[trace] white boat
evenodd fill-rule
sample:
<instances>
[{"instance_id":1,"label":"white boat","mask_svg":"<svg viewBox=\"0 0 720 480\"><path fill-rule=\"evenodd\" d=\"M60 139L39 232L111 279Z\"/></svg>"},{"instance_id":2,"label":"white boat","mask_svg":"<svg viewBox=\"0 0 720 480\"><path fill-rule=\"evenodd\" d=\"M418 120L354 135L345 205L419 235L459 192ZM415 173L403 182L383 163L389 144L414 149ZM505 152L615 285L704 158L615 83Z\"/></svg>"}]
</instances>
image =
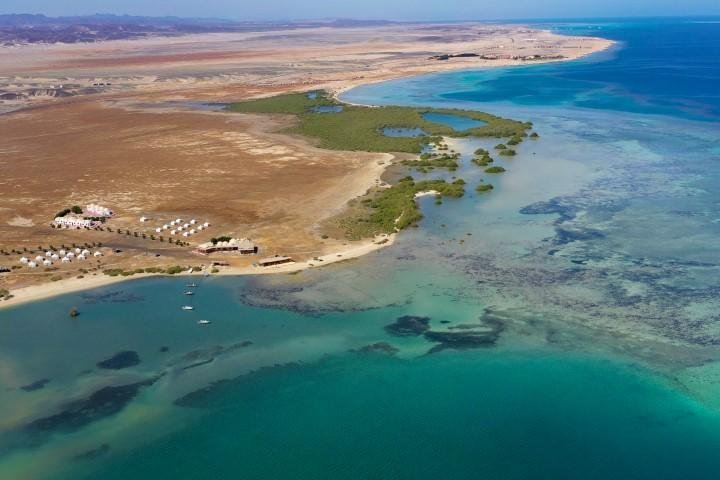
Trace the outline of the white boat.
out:
<instances>
[{"instance_id":1,"label":"white boat","mask_svg":"<svg viewBox=\"0 0 720 480\"><path fill-rule=\"evenodd\" d=\"M184 310L194 310L194 307L192 306L186 305L181 307L183 311Z\"/></svg>"},{"instance_id":2,"label":"white boat","mask_svg":"<svg viewBox=\"0 0 720 480\"><path fill-rule=\"evenodd\" d=\"M201 325L206 325L211 323L211 321L207 320L199 320L197 323Z\"/></svg>"},{"instance_id":3,"label":"white boat","mask_svg":"<svg viewBox=\"0 0 720 480\"><path fill-rule=\"evenodd\" d=\"M193 288L197 287L197 284L193 282L194 283L187 284L186 287L189 288Z\"/></svg>"},{"instance_id":4,"label":"white boat","mask_svg":"<svg viewBox=\"0 0 720 480\"><path fill-rule=\"evenodd\" d=\"M194 295L194 292L189 290L184 293L186 295Z\"/></svg>"}]
</instances>

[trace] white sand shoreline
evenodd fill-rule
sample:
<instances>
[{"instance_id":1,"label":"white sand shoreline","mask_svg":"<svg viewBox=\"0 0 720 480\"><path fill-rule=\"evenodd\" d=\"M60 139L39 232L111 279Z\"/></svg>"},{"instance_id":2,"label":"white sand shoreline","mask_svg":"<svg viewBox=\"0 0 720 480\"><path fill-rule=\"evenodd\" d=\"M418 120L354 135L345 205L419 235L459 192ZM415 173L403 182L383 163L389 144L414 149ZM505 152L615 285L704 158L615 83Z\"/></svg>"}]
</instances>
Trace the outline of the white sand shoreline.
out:
<instances>
[{"instance_id":1,"label":"white sand shoreline","mask_svg":"<svg viewBox=\"0 0 720 480\"><path fill-rule=\"evenodd\" d=\"M172 275L153 273L138 274L127 276L111 276L99 273L81 278L72 278L60 280L56 282L46 283L23 287L11 291L12 298L5 300L0 300L0 310L31 302L43 300L57 296L111 285L126 281L154 277L192 277L203 276L204 272L195 272ZM351 244L345 249L319 256L309 260L265 267L220 267L219 272L210 276L229 276L283 274L289 274L358 258L393 244L398 234L390 234Z\"/></svg>"}]
</instances>

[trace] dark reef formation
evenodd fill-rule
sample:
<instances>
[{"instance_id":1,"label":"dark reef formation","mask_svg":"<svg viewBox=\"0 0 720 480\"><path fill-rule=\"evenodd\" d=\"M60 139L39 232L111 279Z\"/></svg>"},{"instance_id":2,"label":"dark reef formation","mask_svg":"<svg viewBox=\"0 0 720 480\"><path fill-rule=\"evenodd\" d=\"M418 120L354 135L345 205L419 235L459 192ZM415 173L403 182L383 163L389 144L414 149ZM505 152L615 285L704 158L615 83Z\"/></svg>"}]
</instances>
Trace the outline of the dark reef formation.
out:
<instances>
[{"instance_id":1,"label":"dark reef formation","mask_svg":"<svg viewBox=\"0 0 720 480\"><path fill-rule=\"evenodd\" d=\"M50 434L57 432L74 432L91 423L113 415L124 409L137 395L142 388L149 386L157 381L157 377L125 385L103 387L86 398L74 401L65 405L63 410L56 414L35 420L24 427L25 432L35 434L43 433Z\"/></svg>"},{"instance_id":2,"label":"dark reef formation","mask_svg":"<svg viewBox=\"0 0 720 480\"><path fill-rule=\"evenodd\" d=\"M77 455L72 460L91 460L101 456L109 452L110 448L108 444L104 443L98 447L87 451Z\"/></svg>"},{"instance_id":3,"label":"dark reef formation","mask_svg":"<svg viewBox=\"0 0 720 480\"><path fill-rule=\"evenodd\" d=\"M234 403L233 396L224 395L226 389L232 389L239 388L244 384L258 380L269 375L283 372L300 368L302 364L295 362L291 362L283 364L277 364L273 366L263 367L243 375L230 379L225 379L216 381L207 386L189 393L175 400L174 405L189 408L206 408L223 406L225 402L230 401Z\"/></svg>"},{"instance_id":4,"label":"dark reef formation","mask_svg":"<svg viewBox=\"0 0 720 480\"><path fill-rule=\"evenodd\" d=\"M398 336L416 336L422 334L430 329L430 317L413 316L408 315L397 318L395 322L386 326L385 329L390 334Z\"/></svg>"},{"instance_id":5,"label":"dark reef formation","mask_svg":"<svg viewBox=\"0 0 720 480\"><path fill-rule=\"evenodd\" d=\"M119 291L114 291L102 293L95 293L89 292L81 294L81 297L85 303L91 304L96 303L131 303L140 302L146 300L143 296L132 293L127 293L121 290Z\"/></svg>"},{"instance_id":6,"label":"dark reef formation","mask_svg":"<svg viewBox=\"0 0 720 480\"><path fill-rule=\"evenodd\" d=\"M399 350L399 349L386 342L377 342L372 344L366 345L356 350L351 350L354 352L364 354L372 354L395 355Z\"/></svg>"},{"instance_id":7,"label":"dark reef formation","mask_svg":"<svg viewBox=\"0 0 720 480\"><path fill-rule=\"evenodd\" d=\"M99 369L106 369L117 370L126 368L140 364L140 358L136 351L122 351L109 358L99 362L96 364Z\"/></svg>"},{"instance_id":8,"label":"dark reef formation","mask_svg":"<svg viewBox=\"0 0 720 480\"><path fill-rule=\"evenodd\" d=\"M26 385L20 387L21 390L28 392L30 392L42 389L50 380L48 379L41 379Z\"/></svg>"},{"instance_id":9,"label":"dark reef formation","mask_svg":"<svg viewBox=\"0 0 720 480\"><path fill-rule=\"evenodd\" d=\"M480 323L464 324L453 326L448 328L449 331L426 331L423 335L426 340L437 344L428 351L428 354L436 353L446 349L454 349L459 350L495 346L506 326L504 317L488 307L480 318Z\"/></svg>"}]
</instances>

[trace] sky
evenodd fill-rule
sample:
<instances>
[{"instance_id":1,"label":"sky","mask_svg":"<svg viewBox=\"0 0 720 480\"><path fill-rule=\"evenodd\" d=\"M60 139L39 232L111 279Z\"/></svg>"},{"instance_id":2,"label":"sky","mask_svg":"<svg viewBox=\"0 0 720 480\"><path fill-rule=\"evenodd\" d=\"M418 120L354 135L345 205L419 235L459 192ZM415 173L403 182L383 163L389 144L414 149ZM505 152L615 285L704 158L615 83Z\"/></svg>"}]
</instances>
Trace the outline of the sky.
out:
<instances>
[{"instance_id":1,"label":"sky","mask_svg":"<svg viewBox=\"0 0 720 480\"><path fill-rule=\"evenodd\" d=\"M50 16L107 13L158 16L210 17L243 20L282 20L334 18L408 20L477 20L542 18L656 16L720 15L720 0L363 0L114 0L0 0L0 13L43 13Z\"/></svg>"}]
</instances>

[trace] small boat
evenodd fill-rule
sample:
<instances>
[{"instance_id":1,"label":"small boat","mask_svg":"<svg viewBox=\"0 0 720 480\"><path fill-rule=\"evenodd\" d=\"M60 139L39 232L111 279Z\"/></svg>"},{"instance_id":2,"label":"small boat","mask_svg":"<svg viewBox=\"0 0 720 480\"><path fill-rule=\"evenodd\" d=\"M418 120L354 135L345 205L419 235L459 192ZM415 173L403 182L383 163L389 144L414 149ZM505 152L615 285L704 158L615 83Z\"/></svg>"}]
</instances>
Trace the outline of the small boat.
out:
<instances>
[{"instance_id":1,"label":"small boat","mask_svg":"<svg viewBox=\"0 0 720 480\"><path fill-rule=\"evenodd\" d=\"M184 310L188 310L186 311L193 310L194 310L194 307L189 305L186 305L181 307L183 311Z\"/></svg>"},{"instance_id":2,"label":"small boat","mask_svg":"<svg viewBox=\"0 0 720 480\"><path fill-rule=\"evenodd\" d=\"M207 320L199 320L197 323L200 325L206 325L211 323L211 321Z\"/></svg>"},{"instance_id":3,"label":"small boat","mask_svg":"<svg viewBox=\"0 0 720 480\"><path fill-rule=\"evenodd\" d=\"M197 284L193 282L194 283L187 284L186 287L189 288L196 288L198 285Z\"/></svg>"},{"instance_id":4,"label":"small boat","mask_svg":"<svg viewBox=\"0 0 720 480\"><path fill-rule=\"evenodd\" d=\"M187 291L183 293L186 295L194 295L194 292L190 290Z\"/></svg>"}]
</instances>

